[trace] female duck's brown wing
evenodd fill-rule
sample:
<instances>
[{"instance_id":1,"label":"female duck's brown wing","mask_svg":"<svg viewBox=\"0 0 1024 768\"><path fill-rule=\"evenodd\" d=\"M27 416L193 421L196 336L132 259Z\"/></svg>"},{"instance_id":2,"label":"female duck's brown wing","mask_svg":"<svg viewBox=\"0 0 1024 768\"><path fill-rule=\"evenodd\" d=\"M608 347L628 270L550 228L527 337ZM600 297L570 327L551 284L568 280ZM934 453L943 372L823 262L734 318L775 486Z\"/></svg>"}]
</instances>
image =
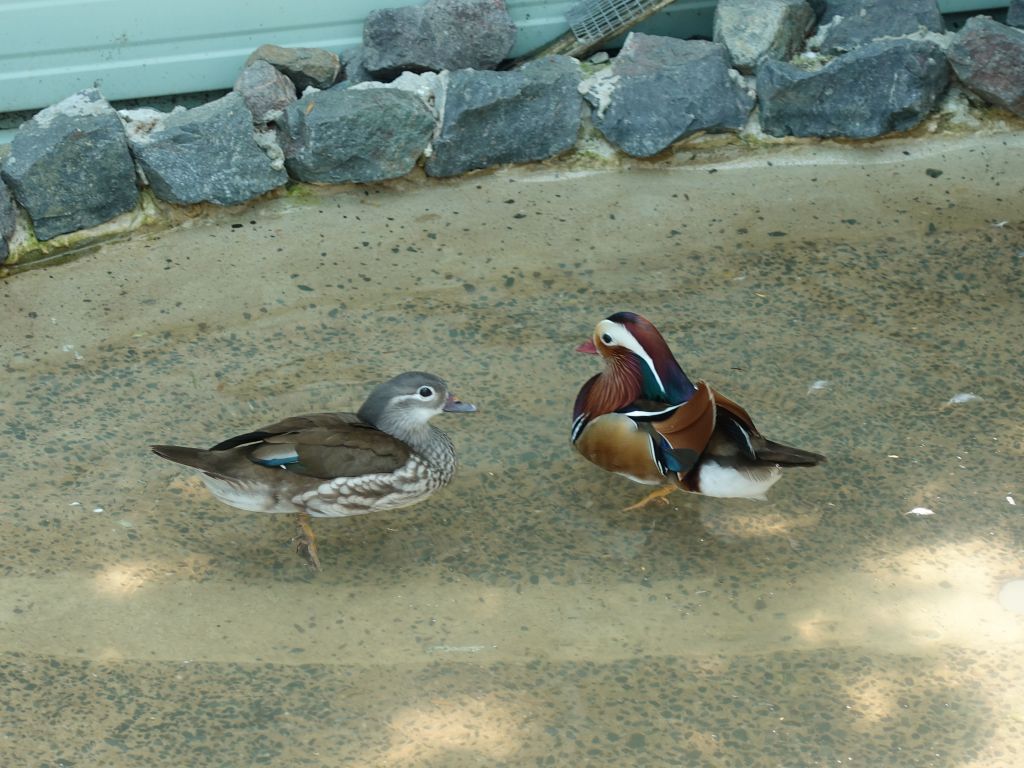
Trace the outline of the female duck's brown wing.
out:
<instances>
[{"instance_id":1,"label":"female duck's brown wing","mask_svg":"<svg viewBox=\"0 0 1024 768\"><path fill-rule=\"evenodd\" d=\"M210 448L211 451L221 451L252 443L259 442L270 437L309 429L342 427L349 424L362 423L354 413L318 413L290 417L252 431L226 439Z\"/></svg>"},{"instance_id":2,"label":"female duck's brown wing","mask_svg":"<svg viewBox=\"0 0 1024 768\"><path fill-rule=\"evenodd\" d=\"M251 462L268 467L279 467L295 474L324 479L393 472L408 461L412 451L405 443L359 420L353 413L326 413L292 417L252 432L226 440L210 449L217 452L241 447Z\"/></svg>"}]
</instances>

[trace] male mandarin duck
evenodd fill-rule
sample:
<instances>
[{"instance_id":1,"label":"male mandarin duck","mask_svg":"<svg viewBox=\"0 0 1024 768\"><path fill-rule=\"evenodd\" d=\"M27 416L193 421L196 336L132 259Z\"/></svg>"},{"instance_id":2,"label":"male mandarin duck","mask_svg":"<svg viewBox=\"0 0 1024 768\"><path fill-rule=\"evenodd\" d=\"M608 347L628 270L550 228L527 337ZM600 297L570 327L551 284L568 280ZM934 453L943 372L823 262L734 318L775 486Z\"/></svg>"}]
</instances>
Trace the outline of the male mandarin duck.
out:
<instances>
[{"instance_id":1,"label":"male mandarin duck","mask_svg":"<svg viewBox=\"0 0 1024 768\"><path fill-rule=\"evenodd\" d=\"M823 455L771 442L757 430L746 410L702 381L692 382L681 368L661 334L646 318L632 312L619 312L597 323L592 340L578 346L577 351L602 355L605 370L586 381L575 401L571 439L578 451L592 463L642 484L666 485L627 509L636 509L679 488L708 496L765 499L767 491L780 478L782 466L812 466L826 461Z\"/></svg>"},{"instance_id":2,"label":"male mandarin duck","mask_svg":"<svg viewBox=\"0 0 1024 768\"><path fill-rule=\"evenodd\" d=\"M475 406L456 400L443 380L427 372L405 372L375 387L357 413L321 413L291 417L265 427L222 441L208 450L166 445L150 446L158 456L199 471L202 481L220 501L242 510L275 513L296 513L300 534L295 540L297 549L317 571L321 567L310 517L342 517L407 506L423 500L452 480L456 465L454 446L445 433L427 422L441 411L463 413L476 411Z\"/></svg>"}]
</instances>

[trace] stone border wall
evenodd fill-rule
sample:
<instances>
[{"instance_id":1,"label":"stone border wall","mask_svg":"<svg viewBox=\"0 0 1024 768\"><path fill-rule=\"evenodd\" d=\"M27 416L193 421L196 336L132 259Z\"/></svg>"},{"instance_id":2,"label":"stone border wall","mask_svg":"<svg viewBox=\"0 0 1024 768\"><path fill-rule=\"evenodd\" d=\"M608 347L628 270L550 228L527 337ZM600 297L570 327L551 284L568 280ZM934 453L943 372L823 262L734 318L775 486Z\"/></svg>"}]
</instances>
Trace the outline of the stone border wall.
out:
<instances>
[{"instance_id":1,"label":"stone border wall","mask_svg":"<svg viewBox=\"0 0 1024 768\"><path fill-rule=\"evenodd\" d=\"M497 71L516 34L502 3L491 0L430 0L425 5L375 12L367 19L363 47L342 57L327 51L263 46L251 55L230 94L194 109L117 111L93 88L41 111L21 126L0 161L0 264L23 264L156 221L172 221L195 214L197 205L234 206L291 189L296 184L368 184L419 174L444 179L477 170L571 155L614 162L622 158L654 158L697 137L720 132L749 144L782 141L789 137L865 139L914 130L929 118L974 129L979 123L970 110L995 105L1005 125L1024 115L1024 30L981 16L972 17L956 35L945 31L934 0L904 0L886 5L868 0L719 0L713 42L631 34L614 59L599 53L586 63L556 55ZM1024 26L1024 0L1013 0L1006 21Z\"/></svg>"}]
</instances>

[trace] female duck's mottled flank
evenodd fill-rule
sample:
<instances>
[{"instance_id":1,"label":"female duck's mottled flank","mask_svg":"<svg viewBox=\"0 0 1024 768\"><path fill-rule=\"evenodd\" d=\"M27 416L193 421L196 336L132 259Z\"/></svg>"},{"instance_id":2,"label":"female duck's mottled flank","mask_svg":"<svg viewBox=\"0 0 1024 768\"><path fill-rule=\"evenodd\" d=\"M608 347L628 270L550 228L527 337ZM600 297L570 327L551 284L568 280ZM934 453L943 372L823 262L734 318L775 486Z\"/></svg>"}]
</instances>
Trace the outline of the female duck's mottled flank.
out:
<instances>
[{"instance_id":1,"label":"female duck's mottled flank","mask_svg":"<svg viewBox=\"0 0 1024 768\"><path fill-rule=\"evenodd\" d=\"M826 461L824 456L773 442L761 435L745 410L701 381L691 382L678 364L663 337L649 321L635 313L619 312L597 323L592 340L580 345L577 351L602 355L606 368L583 385L575 402L571 439L578 451L596 465L644 484L665 486L628 509L635 509L678 488L710 496L764 499L785 466L811 466Z\"/></svg>"},{"instance_id":2,"label":"female duck's mottled flank","mask_svg":"<svg viewBox=\"0 0 1024 768\"><path fill-rule=\"evenodd\" d=\"M315 537L310 526L309 517L343 517L402 507L421 501L451 481L456 464L454 447L445 433L427 422L440 412L475 412L475 406L456 400L443 380L429 373L407 372L377 386L357 413L324 413L296 416L222 442L207 450L165 445L150 446L158 456L199 471L205 484L219 500L240 510L298 514L297 548L315 569L320 567Z\"/></svg>"}]
</instances>

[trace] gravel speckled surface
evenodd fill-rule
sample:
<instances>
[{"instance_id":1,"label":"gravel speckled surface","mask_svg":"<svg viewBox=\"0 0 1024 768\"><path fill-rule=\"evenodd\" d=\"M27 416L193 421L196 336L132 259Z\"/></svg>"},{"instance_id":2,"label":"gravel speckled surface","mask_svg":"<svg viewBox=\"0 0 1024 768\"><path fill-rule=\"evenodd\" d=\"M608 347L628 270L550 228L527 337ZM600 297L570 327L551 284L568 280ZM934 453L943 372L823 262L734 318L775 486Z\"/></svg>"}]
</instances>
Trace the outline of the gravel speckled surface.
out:
<instances>
[{"instance_id":1,"label":"gravel speckled surface","mask_svg":"<svg viewBox=\"0 0 1024 768\"><path fill-rule=\"evenodd\" d=\"M1010 768L1024 764L1024 617L999 604L1001 586L1024 575L1024 387L1024 138L1000 136L961 141L889 141L850 147L794 147L730 162L591 173L517 170L442 183L315 191L102 248L66 266L24 273L0 284L4 312L0 455L5 477L0 532L0 765L45 766L657 766ZM291 519L235 511L216 502L197 479L148 453L149 442L207 445L288 414L356 408L375 383L412 367L435 371L480 413L436 419L460 450L461 470L449 488L416 507L363 517L315 521L324 571L313 575L290 547ZM789 471L765 503L672 495L668 504L622 513L646 491L574 455L567 441L572 401L597 361L574 352L599 318L622 309L642 312L660 327L685 369L743 404L767 436L828 455L822 468Z\"/></svg>"}]
</instances>

